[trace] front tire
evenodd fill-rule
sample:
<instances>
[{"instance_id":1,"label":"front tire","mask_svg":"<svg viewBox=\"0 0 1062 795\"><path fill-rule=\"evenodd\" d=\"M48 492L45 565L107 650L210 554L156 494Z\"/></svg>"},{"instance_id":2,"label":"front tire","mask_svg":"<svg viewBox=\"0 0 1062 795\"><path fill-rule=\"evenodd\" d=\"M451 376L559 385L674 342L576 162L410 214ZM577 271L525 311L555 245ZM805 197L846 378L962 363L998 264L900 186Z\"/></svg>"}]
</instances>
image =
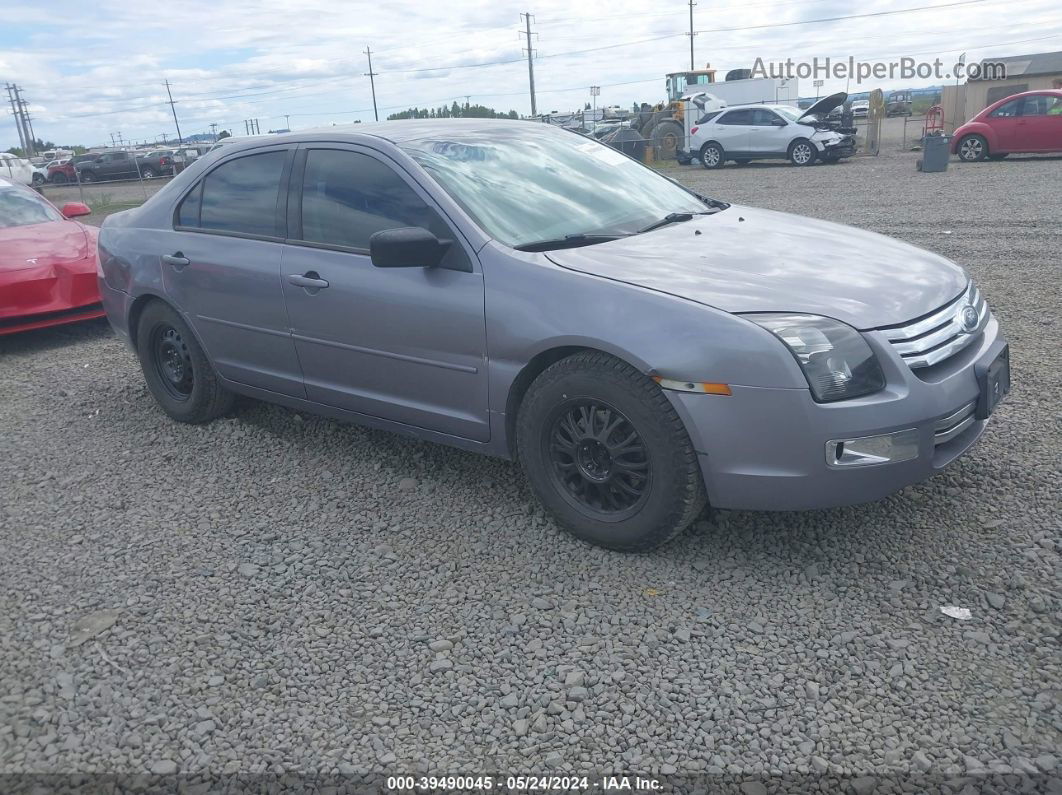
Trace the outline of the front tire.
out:
<instances>
[{"instance_id":1,"label":"front tire","mask_svg":"<svg viewBox=\"0 0 1062 795\"><path fill-rule=\"evenodd\" d=\"M601 352L588 351L560 360L540 374L527 392L517 417L517 446L520 461L535 494L563 528L584 541L613 550L629 552L647 551L668 541L685 529L702 510L707 500L697 455L681 420L660 387L629 364Z\"/></svg>"},{"instance_id":2,"label":"front tire","mask_svg":"<svg viewBox=\"0 0 1062 795\"><path fill-rule=\"evenodd\" d=\"M85 172L80 172L80 181L87 183L96 181L94 173L90 171Z\"/></svg>"},{"instance_id":3,"label":"front tire","mask_svg":"<svg viewBox=\"0 0 1062 795\"><path fill-rule=\"evenodd\" d=\"M788 156L791 163L796 166L810 166L815 162L817 154L816 148L811 142L806 139L798 139L790 145Z\"/></svg>"},{"instance_id":4,"label":"front tire","mask_svg":"<svg viewBox=\"0 0 1062 795\"><path fill-rule=\"evenodd\" d=\"M163 410L176 421L193 424L206 423L228 412L233 405L233 394L222 386L218 377L190 328L175 310L160 301L154 301L144 309L137 327L137 352L148 387Z\"/></svg>"},{"instance_id":5,"label":"front tire","mask_svg":"<svg viewBox=\"0 0 1062 795\"><path fill-rule=\"evenodd\" d=\"M969 135L963 137L960 141L957 149L958 155L960 160L966 162L975 162L984 160L988 155L988 145L986 139L979 135Z\"/></svg>"},{"instance_id":6,"label":"front tire","mask_svg":"<svg viewBox=\"0 0 1062 795\"><path fill-rule=\"evenodd\" d=\"M713 142L709 142L702 147L699 154L699 158L704 168L709 169L721 168L725 163L725 155L724 151L720 145Z\"/></svg>"}]
</instances>

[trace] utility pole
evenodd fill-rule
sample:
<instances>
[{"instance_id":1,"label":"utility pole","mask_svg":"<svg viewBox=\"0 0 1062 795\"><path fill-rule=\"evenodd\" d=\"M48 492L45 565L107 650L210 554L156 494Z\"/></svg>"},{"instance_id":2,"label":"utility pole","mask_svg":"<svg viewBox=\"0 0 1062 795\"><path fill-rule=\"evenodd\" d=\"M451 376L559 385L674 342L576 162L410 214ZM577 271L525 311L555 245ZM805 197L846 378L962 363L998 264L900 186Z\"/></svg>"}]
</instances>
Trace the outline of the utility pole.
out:
<instances>
[{"instance_id":1,"label":"utility pole","mask_svg":"<svg viewBox=\"0 0 1062 795\"><path fill-rule=\"evenodd\" d=\"M373 72L371 57L371 48L367 46L365 53L368 59L368 65L369 71L364 75L370 77L370 83L374 109L374 117L376 121L379 121L374 83L374 78L378 73Z\"/></svg>"},{"instance_id":2,"label":"utility pole","mask_svg":"<svg viewBox=\"0 0 1062 795\"><path fill-rule=\"evenodd\" d=\"M116 148L117 146L116 142L115 141L115 136L113 132L110 135L112 143L112 148Z\"/></svg>"},{"instance_id":3,"label":"utility pole","mask_svg":"<svg viewBox=\"0 0 1062 795\"><path fill-rule=\"evenodd\" d=\"M21 116L28 146L27 157L33 157L36 153L36 140L32 125L32 120L28 110L28 105L21 95L21 87L15 86L15 95L21 111Z\"/></svg>"},{"instance_id":4,"label":"utility pole","mask_svg":"<svg viewBox=\"0 0 1062 795\"><path fill-rule=\"evenodd\" d=\"M530 28L532 15L529 11L521 14L524 17L526 25L525 29L527 46L530 97L531 111L531 116L537 116L537 110L534 79L533 64L533 50L531 42L532 33Z\"/></svg>"},{"instance_id":5,"label":"utility pole","mask_svg":"<svg viewBox=\"0 0 1062 795\"><path fill-rule=\"evenodd\" d=\"M244 120L245 128L245 135L249 135L250 133L248 120Z\"/></svg>"},{"instance_id":6,"label":"utility pole","mask_svg":"<svg viewBox=\"0 0 1062 795\"><path fill-rule=\"evenodd\" d=\"M693 9L696 4L693 0L689 0L689 11L690 29L688 35L690 38L690 69L691 71L695 70L694 47L694 38L695 34L694 27Z\"/></svg>"},{"instance_id":7,"label":"utility pole","mask_svg":"<svg viewBox=\"0 0 1062 795\"><path fill-rule=\"evenodd\" d=\"M217 123L211 123L210 126L212 133L212 137L215 144L217 140Z\"/></svg>"},{"instance_id":8,"label":"utility pole","mask_svg":"<svg viewBox=\"0 0 1062 795\"><path fill-rule=\"evenodd\" d=\"M12 84L6 84L5 87L9 95L9 99L11 104L13 117L15 121L20 143L20 146L24 153L28 153L28 149L24 135L25 135L22 123L20 108L16 103L14 91L16 87Z\"/></svg>"},{"instance_id":9,"label":"utility pole","mask_svg":"<svg viewBox=\"0 0 1062 795\"><path fill-rule=\"evenodd\" d=\"M180 130L176 112L175 109L175 102L172 98L172 95L168 79L166 79L165 84L169 100L168 103L171 107L171 111L174 119L179 144L183 144L183 139Z\"/></svg>"},{"instance_id":10,"label":"utility pole","mask_svg":"<svg viewBox=\"0 0 1062 795\"><path fill-rule=\"evenodd\" d=\"M286 122L285 126L290 132L290 116L289 114L285 114L285 118Z\"/></svg>"}]
</instances>

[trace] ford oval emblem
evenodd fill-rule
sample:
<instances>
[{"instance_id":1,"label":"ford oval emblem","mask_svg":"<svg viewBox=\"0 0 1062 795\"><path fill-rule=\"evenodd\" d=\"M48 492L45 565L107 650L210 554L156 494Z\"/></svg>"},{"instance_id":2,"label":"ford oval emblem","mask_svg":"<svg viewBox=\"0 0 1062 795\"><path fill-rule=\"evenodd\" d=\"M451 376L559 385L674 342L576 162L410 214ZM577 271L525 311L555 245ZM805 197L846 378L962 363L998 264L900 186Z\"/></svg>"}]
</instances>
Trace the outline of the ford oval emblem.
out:
<instances>
[{"instance_id":1,"label":"ford oval emblem","mask_svg":"<svg viewBox=\"0 0 1062 795\"><path fill-rule=\"evenodd\" d=\"M979 319L978 314L974 307L970 305L965 305L961 311L959 317L961 325L962 331L966 333L972 333L977 327L979 323Z\"/></svg>"}]
</instances>

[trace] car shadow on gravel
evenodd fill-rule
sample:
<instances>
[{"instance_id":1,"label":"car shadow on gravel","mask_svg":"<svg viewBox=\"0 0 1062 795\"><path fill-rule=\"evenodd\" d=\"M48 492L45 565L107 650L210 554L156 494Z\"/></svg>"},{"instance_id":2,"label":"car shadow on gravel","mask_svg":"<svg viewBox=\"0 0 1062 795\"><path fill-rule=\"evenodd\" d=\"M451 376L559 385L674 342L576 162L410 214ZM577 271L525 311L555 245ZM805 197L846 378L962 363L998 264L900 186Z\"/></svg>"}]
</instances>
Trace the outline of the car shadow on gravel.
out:
<instances>
[{"instance_id":1,"label":"car shadow on gravel","mask_svg":"<svg viewBox=\"0 0 1062 795\"><path fill-rule=\"evenodd\" d=\"M0 355L33 355L37 353L89 342L89 343L115 336L105 317L71 324L31 330L8 335L0 336Z\"/></svg>"}]
</instances>

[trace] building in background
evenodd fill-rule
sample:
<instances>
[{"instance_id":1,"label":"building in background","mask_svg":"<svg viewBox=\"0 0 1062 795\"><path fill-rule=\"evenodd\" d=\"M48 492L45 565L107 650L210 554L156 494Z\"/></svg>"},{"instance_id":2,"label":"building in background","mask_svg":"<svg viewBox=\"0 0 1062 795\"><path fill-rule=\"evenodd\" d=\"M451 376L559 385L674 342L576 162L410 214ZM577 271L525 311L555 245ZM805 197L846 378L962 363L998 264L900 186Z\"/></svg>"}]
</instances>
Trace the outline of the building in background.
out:
<instances>
[{"instance_id":1,"label":"building in background","mask_svg":"<svg viewBox=\"0 0 1062 795\"><path fill-rule=\"evenodd\" d=\"M1006 67L1006 79L992 79L969 80L962 84L943 87L941 103L944 112L945 130L948 134L989 105L1008 96L1027 91L1062 88L1062 51L1042 53L986 59L982 62L1003 63Z\"/></svg>"}]
</instances>

